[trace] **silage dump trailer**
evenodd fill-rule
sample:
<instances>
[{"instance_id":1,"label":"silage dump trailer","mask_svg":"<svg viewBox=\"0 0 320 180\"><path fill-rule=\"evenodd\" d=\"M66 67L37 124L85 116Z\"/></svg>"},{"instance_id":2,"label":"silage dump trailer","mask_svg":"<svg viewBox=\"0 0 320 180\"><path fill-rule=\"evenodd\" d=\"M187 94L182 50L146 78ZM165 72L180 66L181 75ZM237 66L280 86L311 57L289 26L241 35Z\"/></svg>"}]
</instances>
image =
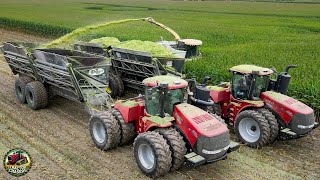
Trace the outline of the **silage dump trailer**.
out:
<instances>
[{"instance_id":1,"label":"silage dump trailer","mask_svg":"<svg viewBox=\"0 0 320 180\"><path fill-rule=\"evenodd\" d=\"M142 91L144 89L144 85L142 82L145 78L157 76L161 75L165 75L182 76L182 72L185 61L185 58L171 58L153 57L151 53L139 51L130 50L111 46L107 49L103 49L101 45L93 43L89 43L79 42L74 45L74 49L87 53L104 56L111 59L112 67L112 74L115 74L121 81L125 86ZM123 91L117 89L118 92L116 96L123 96Z\"/></svg>"},{"instance_id":2,"label":"silage dump trailer","mask_svg":"<svg viewBox=\"0 0 320 180\"><path fill-rule=\"evenodd\" d=\"M91 115L98 111L103 111L109 109L113 103L111 97L106 91L109 80L109 70L111 65L110 61L107 61L104 56L99 56L74 50L75 51L59 49L38 49L30 50L36 46L29 44L23 44L8 42L3 45L1 49L8 64L15 75L18 74L19 76L15 83L15 93L20 102L27 103L30 108L35 109L45 108L48 103L48 95L58 95L73 101L84 103Z\"/></svg>"}]
</instances>

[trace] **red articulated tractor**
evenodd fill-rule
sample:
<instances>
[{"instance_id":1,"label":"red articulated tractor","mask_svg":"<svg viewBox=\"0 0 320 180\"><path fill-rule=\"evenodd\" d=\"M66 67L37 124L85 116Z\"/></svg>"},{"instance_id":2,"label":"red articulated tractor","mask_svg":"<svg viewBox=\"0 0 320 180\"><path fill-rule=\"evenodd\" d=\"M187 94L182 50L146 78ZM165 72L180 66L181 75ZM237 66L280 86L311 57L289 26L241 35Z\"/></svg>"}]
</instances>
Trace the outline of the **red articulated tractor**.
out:
<instances>
[{"instance_id":1,"label":"red articulated tractor","mask_svg":"<svg viewBox=\"0 0 320 180\"><path fill-rule=\"evenodd\" d=\"M20 165L28 163L28 161L27 157L23 156L21 152L22 151L17 151L17 152L8 156L8 160L7 165Z\"/></svg>"},{"instance_id":2,"label":"red articulated tractor","mask_svg":"<svg viewBox=\"0 0 320 180\"><path fill-rule=\"evenodd\" d=\"M193 87L193 91L189 96L197 98L201 100L207 100L207 103L213 103L212 106L197 105L195 101L190 103L202 108L202 109L211 111L225 119L227 123L234 126L236 134L242 142L253 148L261 147L276 140L277 136L280 139L297 138L306 134L319 125L315 121L315 117L313 109L299 101L286 95L291 77L288 73L289 69L297 66L293 65L287 66L286 70L278 75L275 69L264 68L253 65L239 65L231 68L232 78L231 83L226 83L216 86L206 86L205 84L209 77L206 77L202 84L197 84L194 80ZM275 74L276 79L270 79L271 74Z\"/></svg>"},{"instance_id":3,"label":"red articulated tractor","mask_svg":"<svg viewBox=\"0 0 320 180\"><path fill-rule=\"evenodd\" d=\"M184 162L189 165L197 166L202 164L214 162L225 159L230 152L238 149L239 144L230 140L229 131L224 123L216 116L212 115L205 111L188 103L184 103L186 88L188 85L187 81L173 76L156 76L148 78L143 81L145 85L145 96L141 95L131 100L116 102L113 110L100 113L91 117L90 122L90 131L92 139L97 147L104 150L115 148L119 145L127 144L138 134L134 141L134 156L139 167L148 177L158 177L172 170L178 169Z\"/></svg>"}]
</instances>

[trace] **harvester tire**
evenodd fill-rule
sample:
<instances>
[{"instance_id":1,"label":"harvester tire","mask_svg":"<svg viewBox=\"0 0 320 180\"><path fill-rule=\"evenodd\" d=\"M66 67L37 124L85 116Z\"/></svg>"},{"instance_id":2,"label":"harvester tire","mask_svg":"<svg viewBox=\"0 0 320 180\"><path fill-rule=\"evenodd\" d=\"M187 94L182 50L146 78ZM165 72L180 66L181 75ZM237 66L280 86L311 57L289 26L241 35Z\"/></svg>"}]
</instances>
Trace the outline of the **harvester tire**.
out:
<instances>
[{"instance_id":1,"label":"harvester tire","mask_svg":"<svg viewBox=\"0 0 320 180\"><path fill-rule=\"evenodd\" d=\"M161 176L169 172L171 167L172 158L171 154L170 147L164 137L157 132L152 131L148 131L137 136L134 142L134 155L139 168L148 176L153 178Z\"/></svg>"},{"instance_id":2,"label":"harvester tire","mask_svg":"<svg viewBox=\"0 0 320 180\"><path fill-rule=\"evenodd\" d=\"M119 111L115 109L115 110L112 111L112 115L114 116L118 123L120 127L121 132L121 136L120 145L124 145L130 142L134 139L136 135L135 131L135 127L133 123L132 122L126 123L120 111Z\"/></svg>"},{"instance_id":3,"label":"harvester tire","mask_svg":"<svg viewBox=\"0 0 320 180\"><path fill-rule=\"evenodd\" d=\"M213 114L217 114L218 116L222 116L222 109L219 103L214 103L214 105L212 106L208 106L208 112ZM213 100L211 97L209 100L213 101Z\"/></svg>"},{"instance_id":4,"label":"harvester tire","mask_svg":"<svg viewBox=\"0 0 320 180\"><path fill-rule=\"evenodd\" d=\"M236 119L235 128L236 135L238 136L243 143L252 148L259 148L267 144L268 144L270 137L270 127L267 119L260 113L256 111L252 110L246 110L244 111L239 113Z\"/></svg>"},{"instance_id":5,"label":"harvester tire","mask_svg":"<svg viewBox=\"0 0 320 180\"><path fill-rule=\"evenodd\" d=\"M115 98L119 96L119 83L117 79L116 75L112 74L110 74L109 81L109 86L111 90L111 92L108 92L112 98Z\"/></svg>"},{"instance_id":6,"label":"harvester tire","mask_svg":"<svg viewBox=\"0 0 320 180\"><path fill-rule=\"evenodd\" d=\"M106 111L99 114L95 115L90 118L90 125L89 123L90 134L93 141L98 148L105 150L109 150L115 148L119 145L121 137L120 128L120 127L117 121L110 111Z\"/></svg>"},{"instance_id":7,"label":"harvester tire","mask_svg":"<svg viewBox=\"0 0 320 180\"><path fill-rule=\"evenodd\" d=\"M122 80L119 76L115 75L115 77L118 82L119 91L118 92L118 96L120 97L124 96L125 92L124 84Z\"/></svg>"},{"instance_id":8,"label":"harvester tire","mask_svg":"<svg viewBox=\"0 0 320 180\"><path fill-rule=\"evenodd\" d=\"M47 91L45 87L42 83L38 81L33 81L35 82L29 82L25 87L25 95L28 107L34 110L41 109L47 107L48 103L48 95Z\"/></svg>"},{"instance_id":9,"label":"harvester tire","mask_svg":"<svg viewBox=\"0 0 320 180\"><path fill-rule=\"evenodd\" d=\"M15 93L17 98L20 102L25 104L27 101L26 102L25 89L26 85L30 82L34 81L35 80L30 77L29 77L23 76L25 77L19 77L15 82Z\"/></svg>"},{"instance_id":10,"label":"harvester tire","mask_svg":"<svg viewBox=\"0 0 320 180\"><path fill-rule=\"evenodd\" d=\"M270 134L269 143L273 143L276 139L278 137L279 131L279 125L275 116L272 112L267 109L263 108L258 109L256 110L263 115L265 117L269 124L270 128Z\"/></svg>"},{"instance_id":11,"label":"harvester tire","mask_svg":"<svg viewBox=\"0 0 320 180\"><path fill-rule=\"evenodd\" d=\"M166 129L168 128L160 128L156 130L158 132L165 138L170 147L170 149L172 153L172 162L171 171L173 171L179 169L185 160L185 157L184 157L187 151L186 144L184 141L183 137L179 132L172 128Z\"/></svg>"}]
</instances>

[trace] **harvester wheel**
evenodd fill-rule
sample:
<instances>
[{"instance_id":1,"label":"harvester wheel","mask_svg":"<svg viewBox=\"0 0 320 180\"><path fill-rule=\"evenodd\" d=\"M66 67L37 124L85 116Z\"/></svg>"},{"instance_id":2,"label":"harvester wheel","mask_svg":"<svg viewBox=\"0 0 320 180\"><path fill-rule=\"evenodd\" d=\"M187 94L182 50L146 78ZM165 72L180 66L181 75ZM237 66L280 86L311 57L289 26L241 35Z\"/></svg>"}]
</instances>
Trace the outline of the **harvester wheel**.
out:
<instances>
[{"instance_id":1,"label":"harvester wheel","mask_svg":"<svg viewBox=\"0 0 320 180\"><path fill-rule=\"evenodd\" d=\"M109 82L109 86L107 88L107 93L109 93L112 98L117 98L115 97L119 96L119 83L117 79L116 75L112 74L110 74Z\"/></svg>"},{"instance_id":2,"label":"harvester wheel","mask_svg":"<svg viewBox=\"0 0 320 180\"><path fill-rule=\"evenodd\" d=\"M139 168L148 176L153 178L161 176L170 171L172 159L170 148L163 136L158 133L159 132L150 131L138 135L135 140L134 145L134 155Z\"/></svg>"},{"instance_id":3,"label":"harvester wheel","mask_svg":"<svg viewBox=\"0 0 320 180\"><path fill-rule=\"evenodd\" d=\"M121 97L125 94L125 90L123 81L122 80L119 76L115 75L115 77L118 82L119 91L118 92L118 96Z\"/></svg>"},{"instance_id":4,"label":"harvester wheel","mask_svg":"<svg viewBox=\"0 0 320 180\"><path fill-rule=\"evenodd\" d=\"M121 136L120 131L120 127L117 121L110 111L108 111L92 116L90 119L90 125L89 125L91 137L97 147L101 149L107 150L112 149L118 146L119 145Z\"/></svg>"},{"instance_id":5,"label":"harvester wheel","mask_svg":"<svg viewBox=\"0 0 320 180\"><path fill-rule=\"evenodd\" d=\"M267 109L263 108L261 108L256 110L260 113L265 117L269 124L270 128L270 134L269 143L273 143L276 139L278 137L279 131L279 125L276 118L272 112Z\"/></svg>"},{"instance_id":6,"label":"harvester wheel","mask_svg":"<svg viewBox=\"0 0 320 180\"><path fill-rule=\"evenodd\" d=\"M28 83L33 81L35 80L30 77L18 77L20 78L15 81L15 93L18 100L22 103L26 103L25 88Z\"/></svg>"},{"instance_id":7,"label":"harvester wheel","mask_svg":"<svg viewBox=\"0 0 320 180\"><path fill-rule=\"evenodd\" d=\"M185 158L184 157L187 151L186 144L183 139L183 138L179 132L174 129L170 128L168 129L160 128L156 130L158 132L166 139L168 144L169 144L171 152L172 152L172 162L171 171L173 171L179 169L183 163Z\"/></svg>"},{"instance_id":8,"label":"harvester wheel","mask_svg":"<svg viewBox=\"0 0 320 180\"><path fill-rule=\"evenodd\" d=\"M29 108L36 110L38 109L45 108L48 104L48 96L47 91L43 84L42 83L38 81L33 81L35 82L29 82L25 87L25 95L27 103Z\"/></svg>"},{"instance_id":9,"label":"harvester wheel","mask_svg":"<svg viewBox=\"0 0 320 180\"><path fill-rule=\"evenodd\" d=\"M256 111L252 110L246 110L240 113L239 113L236 119L235 128L236 133L242 142L253 148L257 148L261 147L265 145L269 142L270 134L270 127L268 121L262 114Z\"/></svg>"},{"instance_id":10,"label":"harvester wheel","mask_svg":"<svg viewBox=\"0 0 320 180\"><path fill-rule=\"evenodd\" d=\"M120 124L121 133L121 137L120 144L122 145L126 144L130 142L134 139L136 135L135 131L135 127L133 123L131 122L127 123L125 122L123 117L120 111L119 111L115 109L115 110L112 111L112 114L118 122L119 126Z\"/></svg>"}]
</instances>

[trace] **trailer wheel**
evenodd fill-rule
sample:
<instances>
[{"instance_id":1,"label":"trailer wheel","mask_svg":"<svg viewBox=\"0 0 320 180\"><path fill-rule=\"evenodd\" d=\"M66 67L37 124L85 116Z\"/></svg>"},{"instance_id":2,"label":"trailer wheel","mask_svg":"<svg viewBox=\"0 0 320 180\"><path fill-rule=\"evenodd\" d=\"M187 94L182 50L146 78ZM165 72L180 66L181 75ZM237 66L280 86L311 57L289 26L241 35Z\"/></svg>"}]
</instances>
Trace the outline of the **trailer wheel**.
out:
<instances>
[{"instance_id":1,"label":"trailer wheel","mask_svg":"<svg viewBox=\"0 0 320 180\"><path fill-rule=\"evenodd\" d=\"M115 110L112 111L112 114L118 122L118 123L120 127L121 133L121 137L120 144L122 145L126 144L130 142L134 139L136 135L135 128L134 124L131 122L127 123L125 122L123 117L120 111L119 111L115 109Z\"/></svg>"},{"instance_id":2,"label":"trailer wheel","mask_svg":"<svg viewBox=\"0 0 320 180\"><path fill-rule=\"evenodd\" d=\"M111 112L107 111L93 116L90 119L90 126L89 124L90 134L92 139L96 146L101 149L106 150L112 149L116 147L117 147L120 142L121 135L120 134L120 127L117 121L114 117Z\"/></svg>"},{"instance_id":3,"label":"trailer wheel","mask_svg":"<svg viewBox=\"0 0 320 180\"><path fill-rule=\"evenodd\" d=\"M276 139L278 137L279 131L279 125L276 118L272 112L267 109L263 108L258 109L256 110L263 115L265 117L269 124L270 128L270 136L269 143L273 143Z\"/></svg>"},{"instance_id":4,"label":"trailer wheel","mask_svg":"<svg viewBox=\"0 0 320 180\"><path fill-rule=\"evenodd\" d=\"M28 77L19 77L15 82L15 93L18 100L22 103L26 103L25 88L28 83L34 81L32 78Z\"/></svg>"},{"instance_id":5,"label":"trailer wheel","mask_svg":"<svg viewBox=\"0 0 320 180\"><path fill-rule=\"evenodd\" d=\"M26 85L25 90L26 102L27 100L28 107L35 110L45 108L48 104L48 96L47 91L43 84L42 83L38 81L33 81L35 82L30 82Z\"/></svg>"},{"instance_id":6,"label":"trailer wheel","mask_svg":"<svg viewBox=\"0 0 320 180\"><path fill-rule=\"evenodd\" d=\"M242 142L253 148L257 148L261 147L265 145L269 142L270 134L270 127L267 120L266 119L262 114L253 110L246 110L240 113L239 113L236 119L235 128L236 133Z\"/></svg>"},{"instance_id":7,"label":"trailer wheel","mask_svg":"<svg viewBox=\"0 0 320 180\"><path fill-rule=\"evenodd\" d=\"M112 74L110 74L109 83L109 85L106 90L107 92L108 93L109 93L112 98L116 98L119 94L119 85L118 81L116 77L116 75Z\"/></svg>"},{"instance_id":8,"label":"trailer wheel","mask_svg":"<svg viewBox=\"0 0 320 180\"><path fill-rule=\"evenodd\" d=\"M161 176L170 171L170 170L172 159L170 148L163 136L161 135L157 132L152 131L150 132L146 132L141 134L136 137L134 144L134 155L139 168L148 176L153 178Z\"/></svg>"},{"instance_id":9,"label":"trailer wheel","mask_svg":"<svg viewBox=\"0 0 320 180\"><path fill-rule=\"evenodd\" d=\"M119 91L118 92L118 96L120 97L124 96L125 92L124 84L122 80L119 76L115 75L115 77L118 82Z\"/></svg>"},{"instance_id":10,"label":"trailer wheel","mask_svg":"<svg viewBox=\"0 0 320 180\"><path fill-rule=\"evenodd\" d=\"M187 151L186 144L184 141L184 140L180 133L174 129L170 128L168 129L164 128L160 128L156 130L158 132L165 138L170 147L170 149L172 153L172 162L171 171L173 171L179 169L183 163L185 159L185 157L184 157Z\"/></svg>"}]
</instances>

